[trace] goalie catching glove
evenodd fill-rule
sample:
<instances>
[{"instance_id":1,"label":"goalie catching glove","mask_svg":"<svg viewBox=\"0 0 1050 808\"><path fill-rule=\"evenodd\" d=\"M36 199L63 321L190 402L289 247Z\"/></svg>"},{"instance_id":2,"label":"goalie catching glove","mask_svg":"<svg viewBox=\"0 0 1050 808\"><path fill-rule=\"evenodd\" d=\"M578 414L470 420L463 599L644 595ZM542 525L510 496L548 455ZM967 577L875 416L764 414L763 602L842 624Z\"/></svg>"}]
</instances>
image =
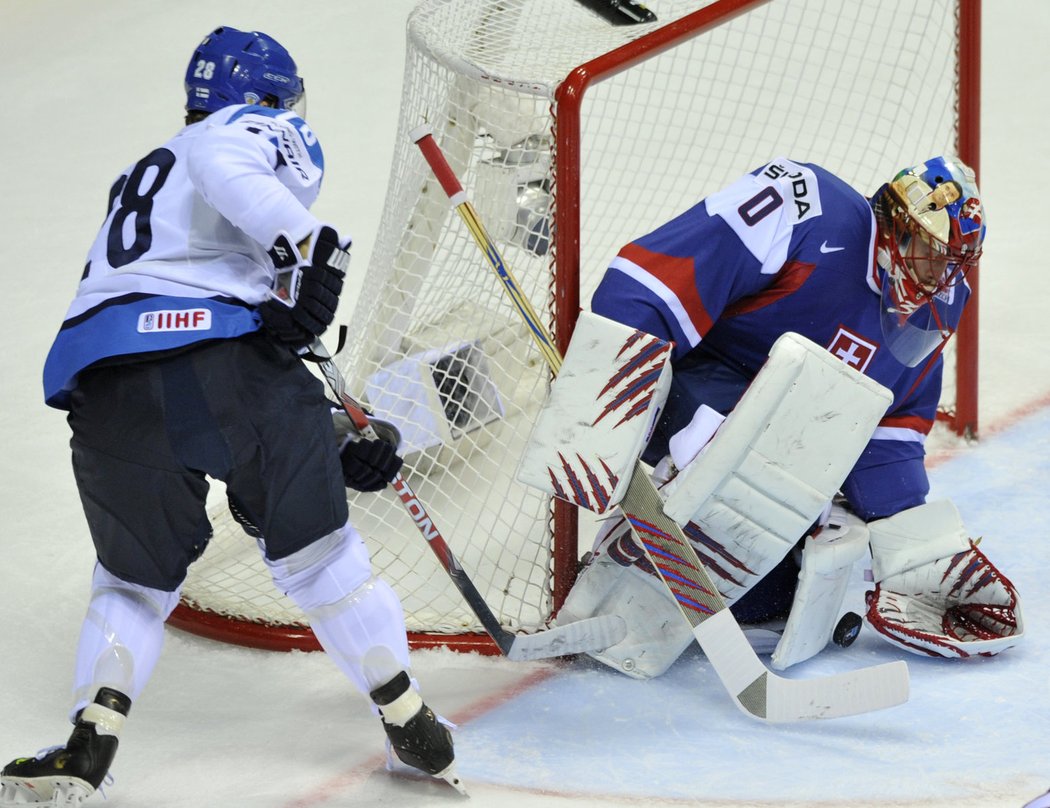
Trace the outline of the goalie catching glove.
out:
<instances>
[{"instance_id":1,"label":"goalie catching glove","mask_svg":"<svg viewBox=\"0 0 1050 808\"><path fill-rule=\"evenodd\" d=\"M867 593L867 621L885 640L912 653L944 657L991 656L1017 643L1024 634L1018 592L968 536L955 505L946 499L915 507L890 517L868 523L875 590Z\"/></svg>"},{"instance_id":2,"label":"goalie catching glove","mask_svg":"<svg viewBox=\"0 0 1050 808\"><path fill-rule=\"evenodd\" d=\"M396 453L401 439L399 430L391 423L370 417L368 421L379 437L372 439L364 438L357 431L346 414L341 410L333 410L333 421L339 443L339 451L345 485L349 488L362 492L379 492L398 475L403 465L403 459Z\"/></svg>"},{"instance_id":3,"label":"goalie catching glove","mask_svg":"<svg viewBox=\"0 0 1050 808\"><path fill-rule=\"evenodd\" d=\"M334 319L349 258L350 239L342 240L331 226L321 225L303 241L309 242L306 259L301 258L299 251L286 233L280 233L268 253L277 272L272 299L263 302L258 309L264 327L277 341L294 349L305 347L324 332Z\"/></svg>"}]
</instances>

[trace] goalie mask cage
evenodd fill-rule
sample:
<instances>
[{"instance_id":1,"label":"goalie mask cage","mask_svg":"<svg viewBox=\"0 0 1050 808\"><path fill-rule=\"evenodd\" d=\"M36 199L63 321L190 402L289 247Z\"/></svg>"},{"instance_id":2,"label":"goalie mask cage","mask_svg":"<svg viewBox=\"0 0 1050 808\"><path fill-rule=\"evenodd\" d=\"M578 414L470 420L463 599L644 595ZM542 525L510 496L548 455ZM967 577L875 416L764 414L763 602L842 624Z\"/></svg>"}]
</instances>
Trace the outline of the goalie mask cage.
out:
<instances>
[{"instance_id":1,"label":"goalie mask cage","mask_svg":"<svg viewBox=\"0 0 1050 808\"><path fill-rule=\"evenodd\" d=\"M588 6L621 6L610 0L425 0L408 17L404 84L394 157L382 223L348 330L354 340L338 359L353 394L402 428L404 472L481 593L508 631L536 631L548 624L575 578L580 550L589 548L597 525L571 508L515 481L516 465L551 378L546 364L407 134L427 122L512 271L564 351L577 315L619 247L776 155L820 164L869 194L898 170L935 154L954 153L978 169L980 0L718 0L714 2L655 0L646 4L656 21L616 26ZM173 624L207 636L265 648L317 648L301 613L274 589L253 541L218 507L212 515L216 533L204 557L192 566ZM351 520L366 538L377 574L392 584L402 600L413 646L440 643L484 652L496 650L390 491L351 496ZM976 296L946 358L944 414L957 432L976 430Z\"/></svg>"}]
</instances>

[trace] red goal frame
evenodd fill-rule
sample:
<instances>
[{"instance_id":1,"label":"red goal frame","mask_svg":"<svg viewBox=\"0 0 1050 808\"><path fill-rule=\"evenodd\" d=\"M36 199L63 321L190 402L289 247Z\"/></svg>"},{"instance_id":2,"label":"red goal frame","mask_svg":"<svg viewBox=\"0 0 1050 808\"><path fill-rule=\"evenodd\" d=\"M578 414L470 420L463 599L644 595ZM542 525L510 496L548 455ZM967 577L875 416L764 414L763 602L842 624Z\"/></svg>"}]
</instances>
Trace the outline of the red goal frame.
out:
<instances>
[{"instance_id":1,"label":"red goal frame","mask_svg":"<svg viewBox=\"0 0 1050 808\"><path fill-rule=\"evenodd\" d=\"M585 96L591 87L623 71L763 5L771 0L718 0L712 4L573 69L556 88L554 102L555 119L553 156L556 199L552 226L554 281L551 315L558 349L565 353L580 309L581 115ZM981 0L956 0L956 153L980 175L980 142ZM272 625L200 611L180 602L167 622L174 627L222 642L270 650L320 650L319 643L309 628L301 625ZM956 434L974 437L978 432L978 271L975 267L967 277L973 292L955 339L956 397L954 408L940 416ZM575 506L554 499L551 512L554 541L552 567L554 612L560 609L576 577L579 554L578 516ZM499 655L499 648L486 633L432 634L411 632L408 639L412 648L441 647Z\"/></svg>"},{"instance_id":2,"label":"red goal frame","mask_svg":"<svg viewBox=\"0 0 1050 808\"><path fill-rule=\"evenodd\" d=\"M588 87L768 2L770 0L722 0L582 65L572 71L556 92L557 122L555 160L558 194L553 231L557 233L580 233L581 106ZM981 0L957 0L957 82L956 103L958 156L980 175L980 134ZM956 336L957 388L954 412L940 414L956 434L976 437L978 429L978 268L974 268L967 277L973 291ZM581 306L579 285L580 253L579 239L559 241L556 253L555 332L558 349L565 353ZM578 548L576 507L558 499L554 503L555 539L554 602L557 611L575 579Z\"/></svg>"}]
</instances>

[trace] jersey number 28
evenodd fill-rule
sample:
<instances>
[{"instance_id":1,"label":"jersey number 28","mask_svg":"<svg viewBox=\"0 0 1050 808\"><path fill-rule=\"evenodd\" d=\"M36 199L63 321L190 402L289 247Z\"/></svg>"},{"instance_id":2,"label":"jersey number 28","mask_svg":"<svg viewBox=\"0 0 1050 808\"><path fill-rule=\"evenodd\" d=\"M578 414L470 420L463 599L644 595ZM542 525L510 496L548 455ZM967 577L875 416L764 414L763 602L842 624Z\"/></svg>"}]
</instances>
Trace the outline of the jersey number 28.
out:
<instances>
[{"instance_id":1,"label":"jersey number 28","mask_svg":"<svg viewBox=\"0 0 1050 808\"><path fill-rule=\"evenodd\" d=\"M154 198L163 186L175 163L175 155L168 149L158 148L139 161L127 175L122 175L111 188L109 206L113 214L107 236L107 259L112 267L119 268L135 261L147 252L152 244L152 233L150 222ZM125 246L125 230L128 220L133 217L134 240L130 246ZM152 177L147 187L142 187L149 173Z\"/></svg>"}]
</instances>

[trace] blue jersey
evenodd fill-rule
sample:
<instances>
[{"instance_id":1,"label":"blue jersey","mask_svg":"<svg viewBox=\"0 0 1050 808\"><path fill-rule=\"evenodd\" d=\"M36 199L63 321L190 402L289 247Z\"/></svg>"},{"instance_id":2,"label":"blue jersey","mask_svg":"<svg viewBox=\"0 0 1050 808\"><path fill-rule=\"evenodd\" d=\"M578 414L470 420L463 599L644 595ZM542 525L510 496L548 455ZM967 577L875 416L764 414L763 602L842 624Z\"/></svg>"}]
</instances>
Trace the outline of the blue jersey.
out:
<instances>
[{"instance_id":1,"label":"blue jersey","mask_svg":"<svg viewBox=\"0 0 1050 808\"><path fill-rule=\"evenodd\" d=\"M43 375L45 399L49 405L67 409L79 372L98 362L122 361L142 354L179 349L200 341L235 337L261 328L255 307L269 296L275 273L266 251L282 231L298 243L319 224L309 210L318 194L324 167L321 147L305 122L292 112L251 105L226 107L181 131L120 174L110 191L107 215L89 253L77 291L47 358Z\"/></svg>"},{"instance_id":2,"label":"blue jersey","mask_svg":"<svg viewBox=\"0 0 1050 808\"><path fill-rule=\"evenodd\" d=\"M651 463L665 451L668 437L687 424L701 402L725 412L732 408L780 335L791 330L808 338L891 390L895 399L844 485L844 492L859 515L869 520L923 503L929 487L923 463L925 439L933 424L940 395L942 363L939 355L915 367L904 366L883 344L881 317L882 270L876 259L876 222L870 201L834 175L816 165L777 159L711 196L664 225L624 247L614 259L591 300L594 312L674 342L674 383L663 421L645 456ZM953 296L967 296L969 288L962 284L945 292ZM957 317L963 305L952 305Z\"/></svg>"}]
</instances>

